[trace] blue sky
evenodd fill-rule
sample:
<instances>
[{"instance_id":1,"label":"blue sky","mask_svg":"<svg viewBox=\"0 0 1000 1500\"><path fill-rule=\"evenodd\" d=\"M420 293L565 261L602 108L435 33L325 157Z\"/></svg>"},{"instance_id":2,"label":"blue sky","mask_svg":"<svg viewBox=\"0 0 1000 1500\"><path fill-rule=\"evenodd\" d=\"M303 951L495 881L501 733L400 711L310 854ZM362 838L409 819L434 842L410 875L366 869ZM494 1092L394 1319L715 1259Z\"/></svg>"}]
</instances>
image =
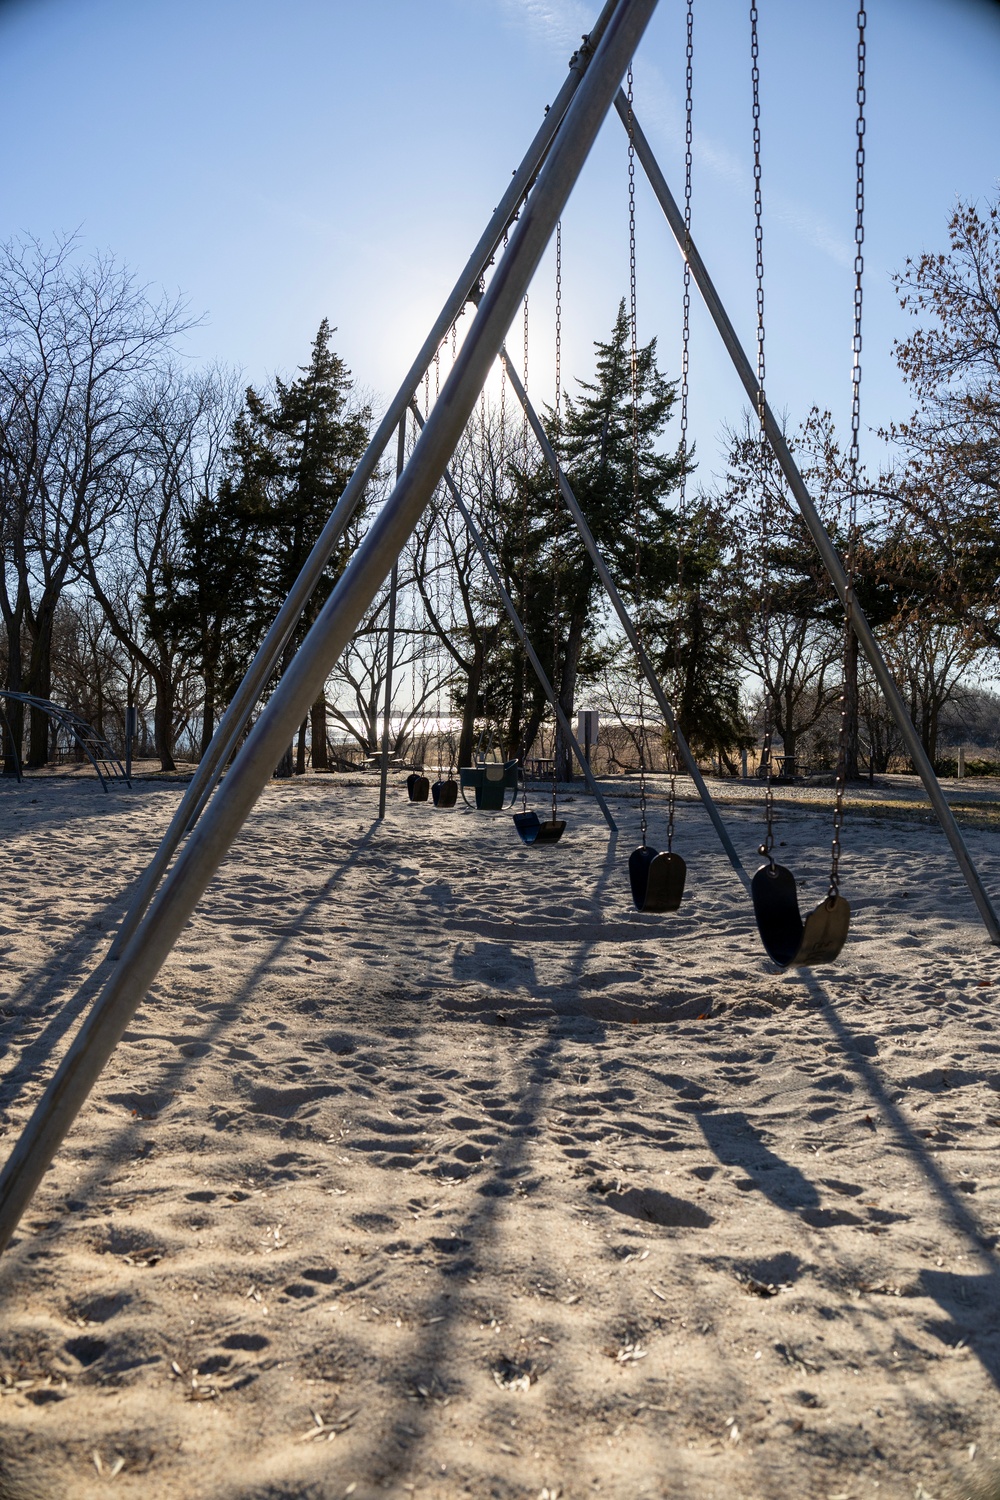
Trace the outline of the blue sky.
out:
<instances>
[{"instance_id":1,"label":"blue sky","mask_svg":"<svg viewBox=\"0 0 1000 1500\"><path fill-rule=\"evenodd\" d=\"M147 280L184 293L205 321L186 344L190 358L222 360L256 383L301 364L322 315L338 327L335 343L363 386L386 399L394 390L562 79L569 54L600 8L597 0L199 0L9 0L0 6L0 235L80 230L85 247L111 249ZM852 278L855 6L851 0L760 0L769 388L773 406L798 420L814 400L845 421L849 399ZM981 0L872 0L868 10L868 187L864 415L869 428L906 414L908 399L892 364L891 341L908 330L889 280L908 255L946 245L946 221L957 195L982 200L997 193L1000 176L1000 6ZM744 340L752 343L754 323L748 19L745 0L696 0L694 234ZM606 336L628 279L625 133L611 116L566 212L564 236L564 370L589 374L593 339ZM683 142L683 4L662 0L636 61L636 110L679 196ZM681 282L679 260L651 196L641 187L639 203L639 337L659 336L662 366L677 373ZM743 395L699 309L693 327L691 415L705 478L717 467L720 426L739 419ZM552 258L543 263L532 292L532 391L545 399L552 391Z\"/></svg>"}]
</instances>

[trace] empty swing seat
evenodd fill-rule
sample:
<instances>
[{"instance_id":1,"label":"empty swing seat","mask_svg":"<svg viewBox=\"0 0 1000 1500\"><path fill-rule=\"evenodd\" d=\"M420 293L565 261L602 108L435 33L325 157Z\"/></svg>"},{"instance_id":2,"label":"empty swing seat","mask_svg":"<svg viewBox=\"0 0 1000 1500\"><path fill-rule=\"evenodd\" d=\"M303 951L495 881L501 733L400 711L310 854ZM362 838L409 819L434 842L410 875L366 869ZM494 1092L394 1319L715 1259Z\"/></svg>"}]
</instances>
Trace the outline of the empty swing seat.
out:
<instances>
[{"instance_id":1,"label":"empty swing seat","mask_svg":"<svg viewBox=\"0 0 1000 1500\"><path fill-rule=\"evenodd\" d=\"M513 804L518 789L518 764L516 760L503 763L486 763L472 767L460 768L459 775L463 800L470 803L465 791L470 788L474 793L476 809L482 811L503 811L505 807ZM510 803L506 802L508 791L511 795Z\"/></svg>"},{"instance_id":2,"label":"empty swing seat","mask_svg":"<svg viewBox=\"0 0 1000 1500\"><path fill-rule=\"evenodd\" d=\"M517 831L524 844L531 845L553 844L559 841L566 827L566 821L557 819L541 820L535 811L514 814L513 819Z\"/></svg>"},{"instance_id":3,"label":"empty swing seat","mask_svg":"<svg viewBox=\"0 0 1000 1500\"><path fill-rule=\"evenodd\" d=\"M680 907L686 876L686 863L680 856L671 852L659 852L649 845L642 845L632 852L629 859L629 874L634 904L639 911L656 913L674 911Z\"/></svg>"},{"instance_id":4,"label":"empty swing seat","mask_svg":"<svg viewBox=\"0 0 1000 1500\"><path fill-rule=\"evenodd\" d=\"M409 802L426 802L429 796L430 786L428 778L417 772L413 772L407 778L406 783Z\"/></svg>"},{"instance_id":5,"label":"empty swing seat","mask_svg":"<svg viewBox=\"0 0 1000 1500\"><path fill-rule=\"evenodd\" d=\"M446 781L438 780L430 787L434 806L440 810L454 808L457 802L458 790L458 784L451 776Z\"/></svg>"},{"instance_id":6,"label":"empty swing seat","mask_svg":"<svg viewBox=\"0 0 1000 1500\"><path fill-rule=\"evenodd\" d=\"M775 863L762 865L752 879L751 886L755 917L762 942L769 956L782 967L816 965L836 961L849 933L850 904L840 895L826 897L803 922L798 905L795 878L788 869Z\"/></svg>"}]
</instances>

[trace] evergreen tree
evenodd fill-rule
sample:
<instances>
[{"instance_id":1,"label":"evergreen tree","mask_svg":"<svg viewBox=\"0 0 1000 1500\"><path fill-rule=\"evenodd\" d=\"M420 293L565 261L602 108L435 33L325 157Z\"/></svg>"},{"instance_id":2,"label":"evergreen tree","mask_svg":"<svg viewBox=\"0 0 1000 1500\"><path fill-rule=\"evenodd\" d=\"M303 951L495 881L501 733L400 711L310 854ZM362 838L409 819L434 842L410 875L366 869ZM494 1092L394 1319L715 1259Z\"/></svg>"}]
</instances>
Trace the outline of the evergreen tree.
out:
<instances>
[{"instance_id":1,"label":"evergreen tree","mask_svg":"<svg viewBox=\"0 0 1000 1500\"><path fill-rule=\"evenodd\" d=\"M166 595L160 609L173 613L179 637L190 651L202 678L204 691L200 751L206 752L222 709L234 693L253 656L257 642L255 624L250 609L260 569L256 531L251 517L234 490L231 478L225 478L215 496L202 496L181 523L183 552L173 577L172 603Z\"/></svg>"},{"instance_id":2,"label":"evergreen tree","mask_svg":"<svg viewBox=\"0 0 1000 1500\"><path fill-rule=\"evenodd\" d=\"M580 395L567 398L561 423L550 409L546 415L551 440L615 582L632 607L645 617L649 603L660 600L676 573L673 513L667 499L679 482L683 468L679 456L666 454L659 447L674 402L674 387L657 368L655 339L637 349L634 412L629 319L622 299L609 342L596 342L596 379L579 382ZM523 573L522 603L530 636L550 670L563 712L572 720L577 681L597 643L602 614L596 607L601 589L596 570L565 508L561 507L548 469L542 466L520 479L528 494L520 499L526 522L516 543L524 553L521 563L511 560L511 571ZM544 708L536 691L522 731L522 740L530 743ZM574 774L570 747L563 746L560 773L567 778Z\"/></svg>"},{"instance_id":3,"label":"evergreen tree","mask_svg":"<svg viewBox=\"0 0 1000 1500\"><path fill-rule=\"evenodd\" d=\"M257 577L250 603L250 622L258 638L266 631L299 574L367 445L371 420L370 408L352 403L353 383L348 367L331 346L331 327L324 317L314 341L310 361L290 384L276 378L273 397L261 396L250 387L234 436L233 496L238 509L252 521L256 538ZM287 647L282 662L283 672L338 579L358 541L365 511L360 506L332 557ZM321 694L312 710L312 750L314 767L326 767L326 696ZM297 770L305 770L305 725L298 738ZM292 774L291 746L279 767L279 774Z\"/></svg>"},{"instance_id":4,"label":"evergreen tree","mask_svg":"<svg viewBox=\"0 0 1000 1500\"><path fill-rule=\"evenodd\" d=\"M219 709L229 699L285 599L356 466L367 443L371 418L369 407L352 402L353 382L346 364L331 347L331 327L324 318L313 343L309 363L291 383L276 378L273 394L262 395L249 387L229 438L225 476L214 495L203 495L182 522L183 550L174 574L175 596L156 602L160 614L170 614L196 657L205 688L202 752L208 747ZM365 513L362 505L347 528L285 650L280 670L284 671L356 546ZM326 702L322 693L311 711L313 766L327 765ZM305 769L305 725L298 746L299 770ZM279 767L279 774L292 774L291 747Z\"/></svg>"}]
</instances>

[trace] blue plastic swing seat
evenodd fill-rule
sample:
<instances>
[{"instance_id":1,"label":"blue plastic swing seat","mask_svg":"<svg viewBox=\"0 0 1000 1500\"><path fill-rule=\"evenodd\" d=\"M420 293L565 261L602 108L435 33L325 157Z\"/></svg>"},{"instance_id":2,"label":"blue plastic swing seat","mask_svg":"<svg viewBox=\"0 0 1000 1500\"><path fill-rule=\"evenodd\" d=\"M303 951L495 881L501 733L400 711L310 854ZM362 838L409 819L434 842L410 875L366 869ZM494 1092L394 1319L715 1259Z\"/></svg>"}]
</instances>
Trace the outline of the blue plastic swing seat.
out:
<instances>
[{"instance_id":1,"label":"blue plastic swing seat","mask_svg":"<svg viewBox=\"0 0 1000 1500\"><path fill-rule=\"evenodd\" d=\"M476 810L500 812L512 804L517 792L519 767L516 759L505 763L489 762L471 767L462 767L459 771L460 782L463 798L467 803L466 789L474 790ZM509 792L511 796L510 802L506 799Z\"/></svg>"},{"instance_id":2,"label":"blue plastic swing seat","mask_svg":"<svg viewBox=\"0 0 1000 1500\"><path fill-rule=\"evenodd\" d=\"M566 827L566 821L557 819L541 820L533 810L512 815L515 827L523 842L528 845L553 844L559 841Z\"/></svg>"}]
</instances>

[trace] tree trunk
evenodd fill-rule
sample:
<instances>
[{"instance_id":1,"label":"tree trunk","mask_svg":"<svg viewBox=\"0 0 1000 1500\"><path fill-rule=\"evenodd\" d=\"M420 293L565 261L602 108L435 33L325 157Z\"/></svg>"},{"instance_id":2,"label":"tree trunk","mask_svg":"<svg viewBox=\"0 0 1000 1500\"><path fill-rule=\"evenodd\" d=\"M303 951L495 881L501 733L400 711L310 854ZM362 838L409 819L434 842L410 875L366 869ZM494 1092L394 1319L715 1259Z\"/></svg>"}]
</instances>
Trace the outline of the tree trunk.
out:
<instances>
[{"instance_id":1,"label":"tree trunk","mask_svg":"<svg viewBox=\"0 0 1000 1500\"><path fill-rule=\"evenodd\" d=\"M160 769L165 772L170 772L176 769L172 748L173 722L174 714L173 685L168 675L157 672L152 673L155 692L154 709L154 736L155 752L160 761Z\"/></svg>"},{"instance_id":2,"label":"tree trunk","mask_svg":"<svg viewBox=\"0 0 1000 1500\"><path fill-rule=\"evenodd\" d=\"M558 691L559 705L568 722L572 725L580 654L582 649L585 620L581 615L574 615L571 619L562 671ZM555 728L557 759L563 763L557 766L557 775L561 780L572 781L575 770L575 755L571 744L565 740L557 722Z\"/></svg>"},{"instance_id":3,"label":"tree trunk","mask_svg":"<svg viewBox=\"0 0 1000 1500\"><path fill-rule=\"evenodd\" d=\"M308 718L303 720L298 730L295 761L295 770L297 775L304 775L306 770L306 739L308 724Z\"/></svg>"},{"instance_id":4,"label":"tree trunk","mask_svg":"<svg viewBox=\"0 0 1000 1500\"><path fill-rule=\"evenodd\" d=\"M327 736L327 710L325 693L321 693L313 705L311 711L311 745L313 770L329 770L329 763Z\"/></svg>"},{"instance_id":5,"label":"tree trunk","mask_svg":"<svg viewBox=\"0 0 1000 1500\"><path fill-rule=\"evenodd\" d=\"M511 711L507 735L506 754L507 758L519 758L527 749L522 750L522 723L524 716L525 684L525 656L521 650L514 654L511 693Z\"/></svg>"},{"instance_id":6,"label":"tree trunk","mask_svg":"<svg viewBox=\"0 0 1000 1500\"><path fill-rule=\"evenodd\" d=\"M278 763L275 769L275 776L282 779L291 777L294 773L294 742L290 742ZM290 641L284 649L281 666L282 677L290 664L295 652L294 642Z\"/></svg>"},{"instance_id":7,"label":"tree trunk","mask_svg":"<svg viewBox=\"0 0 1000 1500\"><path fill-rule=\"evenodd\" d=\"M459 766L468 766L472 764L475 723L479 709L480 693L484 664L484 645L480 640L476 645L471 665L467 676L466 691L459 748Z\"/></svg>"},{"instance_id":8,"label":"tree trunk","mask_svg":"<svg viewBox=\"0 0 1000 1500\"><path fill-rule=\"evenodd\" d=\"M4 705L6 713L6 720L3 727L3 752L4 756L3 776L17 777L23 744L24 716L24 704L15 700L6 700Z\"/></svg>"},{"instance_id":9,"label":"tree trunk","mask_svg":"<svg viewBox=\"0 0 1000 1500\"><path fill-rule=\"evenodd\" d=\"M518 750L518 756L523 759L527 757L539 733L544 715L547 701L540 685L536 684L532 694L530 708L523 728Z\"/></svg>"},{"instance_id":10,"label":"tree trunk","mask_svg":"<svg viewBox=\"0 0 1000 1500\"><path fill-rule=\"evenodd\" d=\"M40 608L30 656L27 692L48 700L51 692L51 642L52 620L51 610L44 605ZM49 720L47 714L39 708L31 706L29 718L29 739L27 764L32 767L43 767L49 759Z\"/></svg>"},{"instance_id":11,"label":"tree trunk","mask_svg":"<svg viewBox=\"0 0 1000 1500\"><path fill-rule=\"evenodd\" d=\"M928 709L925 741L924 747L932 765L936 763L939 726L939 707L936 697L931 699Z\"/></svg>"},{"instance_id":12,"label":"tree trunk","mask_svg":"<svg viewBox=\"0 0 1000 1500\"><path fill-rule=\"evenodd\" d=\"M23 748L24 718L24 704L11 698L5 701L6 719L3 735L3 775L16 777ZM23 665L19 618L5 610L8 655L7 670L7 686L11 692L23 692Z\"/></svg>"}]
</instances>

